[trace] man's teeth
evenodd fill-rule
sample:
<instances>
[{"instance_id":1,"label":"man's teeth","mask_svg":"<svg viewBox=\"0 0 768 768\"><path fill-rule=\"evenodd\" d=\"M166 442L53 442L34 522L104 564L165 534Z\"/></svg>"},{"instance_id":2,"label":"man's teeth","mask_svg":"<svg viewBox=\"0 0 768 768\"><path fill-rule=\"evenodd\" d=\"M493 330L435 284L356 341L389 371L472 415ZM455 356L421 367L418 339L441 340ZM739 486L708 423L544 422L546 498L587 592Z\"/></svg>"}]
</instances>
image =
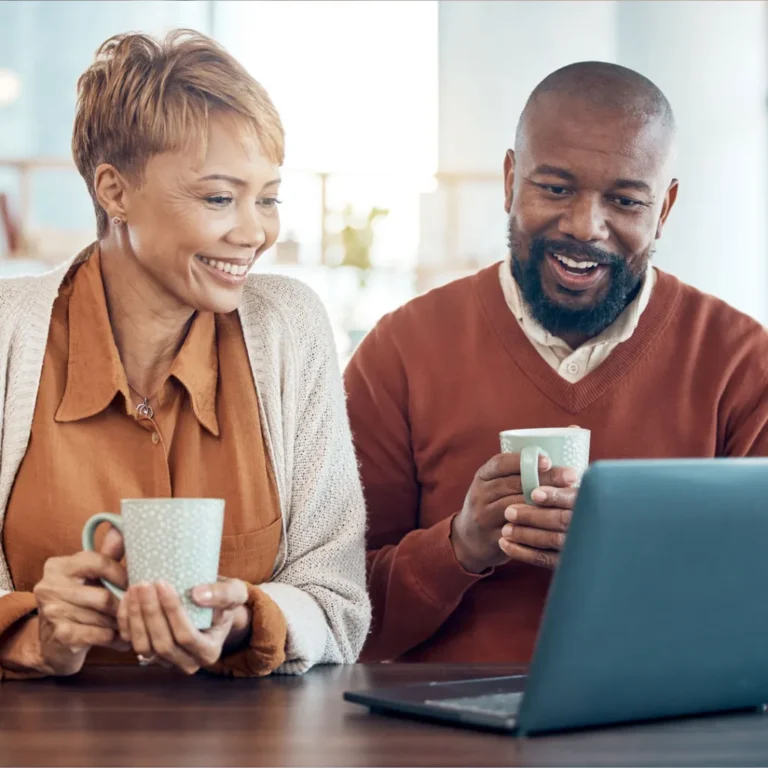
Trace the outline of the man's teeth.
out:
<instances>
[{"instance_id":1,"label":"man's teeth","mask_svg":"<svg viewBox=\"0 0 768 768\"><path fill-rule=\"evenodd\" d=\"M566 256L557 253L553 253L553 255L559 262L572 269L585 270L598 266L598 262L584 261L578 261L571 259Z\"/></svg>"},{"instance_id":2,"label":"man's teeth","mask_svg":"<svg viewBox=\"0 0 768 768\"><path fill-rule=\"evenodd\" d=\"M204 263L220 271L237 276L244 276L248 271L250 265L237 265L227 262L209 259L202 256L197 256Z\"/></svg>"}]
</instances>

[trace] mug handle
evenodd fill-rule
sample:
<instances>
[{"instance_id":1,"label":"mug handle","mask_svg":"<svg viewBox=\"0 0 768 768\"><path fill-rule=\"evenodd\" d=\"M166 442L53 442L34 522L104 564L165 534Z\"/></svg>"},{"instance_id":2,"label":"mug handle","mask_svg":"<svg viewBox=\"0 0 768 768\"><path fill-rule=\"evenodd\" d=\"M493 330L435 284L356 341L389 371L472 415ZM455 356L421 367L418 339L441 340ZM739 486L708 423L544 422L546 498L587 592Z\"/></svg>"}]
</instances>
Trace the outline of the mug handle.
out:
<instances>
[{"instance_id":1,"label":"mug handle","mask_svg":"<svg viewBox=\"0 0 768 768\"><path fill-rule=\"evenodd\" d=\"M84 551L95 551L95 533L98 526L105 522L109 523L124 535L121 517L111 513L104 512L95 515L88 520L84 527L82 535L82 546ZM126 595L124 590L102 578L101 583L120 600Z\"/></svg>"},{"instance_id":2,"label":"mug handle","mask_svg":"<svg viewBox=\"0 0 768 768\"><path fill-rule=\"evenodd\" d=\"M520 456L521 475L523 492L527 504L535 504L531 496L532 492L540 486L538 467L540 455L550 458L546 452L538 446L534 445L527 445L522 450Z\"/></svg>"}]
</instances>

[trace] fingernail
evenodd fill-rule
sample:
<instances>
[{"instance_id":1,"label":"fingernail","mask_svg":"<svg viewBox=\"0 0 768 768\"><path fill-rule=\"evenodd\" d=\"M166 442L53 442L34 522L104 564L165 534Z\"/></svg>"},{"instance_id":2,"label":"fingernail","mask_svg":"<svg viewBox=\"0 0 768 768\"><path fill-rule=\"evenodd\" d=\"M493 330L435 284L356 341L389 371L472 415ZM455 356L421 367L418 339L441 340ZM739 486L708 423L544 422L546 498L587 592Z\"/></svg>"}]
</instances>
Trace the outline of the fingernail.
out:
<instances>
[{"instance_id":1,"label":"fingernail","mask_svg":"<svg viewBox=\"0 0 768 768\"><path fill-rule=\"evenodd\" d=\"M539 459L538 465L540 470L544 470L545 471L550 469L552 465L551 461L548 457L541 455Z\"/></svg>"},{"instance_id":2,"label":"fingernail","mask_svg":"<svg viewBox=\"0 0 768 768\"><path fill-rule=\"evenodd\" d=\"M509 506L505 511L505 518L510 522L516 521L518 514L516 507Z\"/></svg>"},{"instance_id":3,"label":"fingernail","mask_svg":"<svg viewBox=\"0 0 768 768\"><path fill-rule=\"evenodd\" d=\"M213 598L213 594L210 588L203 587L199 587L194 590L194 597L197 601L202 602L210 602Z\"/></svg>"},{"instance_id":4,"label":"fingernail","mask_svg":"<svg viewBox=\"0 0 768 768\"><path fill-rule=\"evenodd\" d=\"M512 525L508 524L504 525L501 532L503 537L509 537L513 534L512 533L514 527Z\"/></svg>"},{"instance_id":5,"label":"fingernail","mask_svg":"<svg viewBox=\"0 0 768 768\"><path fill-rule=\"evenodd\" d=\"M572 484L578 481L578 473L574 469L570 468L566 468L563 473L562 477L564 482L568 484Z\"/></svg>"},{"instance_id":6,"label":"fingernail","mask_svg":"<svg viewBox=\"0 0 768 768\"><path fill-rule=\"evenodd\" d=\"M537 489L532 492L531 496L534 501L539 502L544 502L547 498L547 493L540 489Z\"/></svg>"}]
</instances>

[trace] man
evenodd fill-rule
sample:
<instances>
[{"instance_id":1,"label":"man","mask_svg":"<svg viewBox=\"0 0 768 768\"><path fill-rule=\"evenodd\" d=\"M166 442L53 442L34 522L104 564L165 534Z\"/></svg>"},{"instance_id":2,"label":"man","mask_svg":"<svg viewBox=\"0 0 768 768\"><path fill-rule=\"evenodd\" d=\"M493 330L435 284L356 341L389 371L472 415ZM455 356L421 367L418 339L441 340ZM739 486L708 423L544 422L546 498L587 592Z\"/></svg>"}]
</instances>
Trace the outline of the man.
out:
<instances>
[{"instance_id":1,"label":"man","mask_svg":"<svg viewBox=\"0 0 768 768\"><path fill-rule=\"evenodd\" d=\"M513 150L504 158L505 208L509 216L509 259L417 298L382 320L360 345L346 372L349 411L369 508L369 585L374 605L374 624L363 658L370 660L527 662L531 655L553 569L564 542L576 496L573 470L543 465L536 506L527 506L521 493L518 455L498 455L500 430L577 425L592 430L592 458L768 456L768 334L755 320L649 266L655 240L659 239L677 197L678 183L672 176L676 125L667 99L652 82L631 70L604 63L580 63L556 71L535 88L521 116Z\"/></svg>"}]
</instances>

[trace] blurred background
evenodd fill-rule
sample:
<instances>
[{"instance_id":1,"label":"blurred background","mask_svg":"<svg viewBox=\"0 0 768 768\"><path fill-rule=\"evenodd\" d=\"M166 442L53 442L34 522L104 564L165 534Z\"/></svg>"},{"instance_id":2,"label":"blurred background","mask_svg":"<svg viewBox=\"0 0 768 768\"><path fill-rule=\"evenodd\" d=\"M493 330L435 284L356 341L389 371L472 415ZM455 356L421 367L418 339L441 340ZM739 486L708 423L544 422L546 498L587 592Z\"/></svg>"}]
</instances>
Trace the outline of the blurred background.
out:
<instances>
[{"instance_id":1,"label":"blurred background","mask_svg":"<svg viewBox=\"0 0 768 768\"><path fill-rule=\"evenodd\" d=\"M89 64L98 45L112 34L131 30L160 34L174 27L190 27L215 37L267 88L282 116L288 137L280 240L255 268L292 275L307 282L320 294L331 316L342 363L379 317L417 294L503 258L506 242L501 166L526 97L539 80L558 67L579 60L605 60L631 67L657 82L673 104L680 130L680 196L656 255L656 264L768 324L768 2L607 0L555 2L512 0L358 0L295 2L288 0L132 0L117 2L0 0L0 275L42 270L69 257L95 237L90 198L70 159L70 139L77 77Z\"/></svg>"}]
</instances>

